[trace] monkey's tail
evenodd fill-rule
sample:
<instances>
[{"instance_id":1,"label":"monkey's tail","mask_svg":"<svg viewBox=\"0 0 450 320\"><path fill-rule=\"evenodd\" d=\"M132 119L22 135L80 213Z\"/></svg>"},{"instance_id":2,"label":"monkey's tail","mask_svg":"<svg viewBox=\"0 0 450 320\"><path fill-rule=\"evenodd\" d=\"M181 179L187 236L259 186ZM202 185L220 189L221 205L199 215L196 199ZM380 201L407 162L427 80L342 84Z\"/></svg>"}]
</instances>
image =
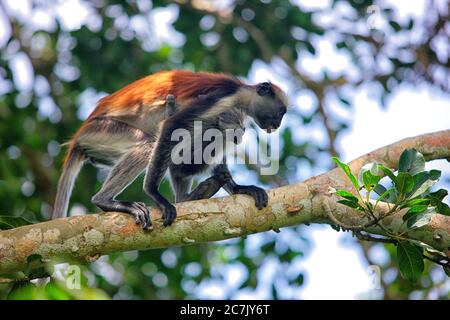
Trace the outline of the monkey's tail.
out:
<instances>
[{"instance_id":1,"label":"monkey's tail","mask_svg":"<svg viewBox=\"0 0 450 320\"><path fill-rule=\"evenodd\" d=\"M63 169L61 176L58 183L56 197L53 209L52 219L61 218L67 216L68 205L75 181L82 166L86 158L82 151L73 143L70 142L68 151L64 162Z\"/></svg>"}]
</instances>

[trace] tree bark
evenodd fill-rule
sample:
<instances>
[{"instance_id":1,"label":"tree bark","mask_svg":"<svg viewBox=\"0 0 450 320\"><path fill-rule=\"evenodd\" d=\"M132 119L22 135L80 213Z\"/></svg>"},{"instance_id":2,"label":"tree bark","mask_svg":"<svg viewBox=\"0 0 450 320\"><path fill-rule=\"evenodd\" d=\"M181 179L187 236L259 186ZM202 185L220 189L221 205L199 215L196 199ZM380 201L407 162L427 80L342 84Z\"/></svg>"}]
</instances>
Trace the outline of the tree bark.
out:
<instances>
[{"instance_id":1,"label":"tree bark","mask_svg":"<svg viewBox=\"0 0 450 320\"><path fill-rule=\"evenodd\" d=\"M54 220L21 227L0 232L0 274L10 274L30 268L29 257L38 254L41 258L33 261L31 266L36 267L48 261L57 262L90 262L102 255L114 252L170 247L222 240L281 228L306 223L317 223L334 224L329 217L329 213L347 225L361 225L367 222L362 213L339 204L336 197L328 190L331 188L351 190L348 179L340 169L333 169L328 172L294 185L268 190L269 200L268 206L262 210L257 210L251 197L240 195L177 204L178 217L171 227L163 228L160 211L155 208L152 212L154 230L144 232L130 215L122 213L99 213ZM424 155L427 160L440 159L450 159L450 130L447 130L406 139L366 154L350 163L351 171L356 174L363 165L369 162L378 162L394 169L404 149L415 148ZM450 254L450 216L436 215L428 226L406 232L409 238L419 240ZM381 221L385 228L394 232L405 231L403 224L402 211ZM383 235L384 231L375 225L366 231L375 234ZM388 207L386 203L380 203L377 207L378 214L387 211Z\"/></svg>"}]
</instances>

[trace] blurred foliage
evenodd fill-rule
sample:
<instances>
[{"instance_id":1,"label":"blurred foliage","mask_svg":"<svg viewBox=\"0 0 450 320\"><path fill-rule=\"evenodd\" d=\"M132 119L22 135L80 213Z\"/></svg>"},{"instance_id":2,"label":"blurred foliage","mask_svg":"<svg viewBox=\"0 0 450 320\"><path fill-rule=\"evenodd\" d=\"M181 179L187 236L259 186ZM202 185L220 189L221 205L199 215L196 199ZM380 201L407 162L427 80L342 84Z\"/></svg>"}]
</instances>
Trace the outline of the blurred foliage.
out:
<instances>
[{"instance_id":1,"label":"blurred foliage","mask_svg":"<svg viewBox=\"0 0 450 320\"><path fill-rule=\"evenodd\" d=\"M79 1L83 10L73 8L73 1L28 0L21 2L0 1L0 12L6 36L0 43L0 214L19 216L31 221L41 221L49 218L64 149L61 145L69 139L100 96L112 92L141 77L161 69L186 68L230 73L245 77L261 61L277 77L285 80L294 105L284 126L280 174L276 177L262 177L260 181L268 187L295 182L298 171L314 174L331 166L329 155L337 155L336 137L351 124L331 111L332 104L351 111L354 89L368 85L384 106L387 97L401 83L426 83L445 92L449 91L448 45L442 49L449 18L447 3L431 2L421 19L399 19L392 8L379 7L377 28L370 28L368 9L373 1L331 1L327 9L306 9L297 1L278 0L250 1L191 1L105 0ZM96 287L111 297L130 299L217 297L200 291L206 286L222 289L224 298L238 297L240 293L268 298L290 298L299 296L295 289L302 285L305 277L299 261L309 248L308 240L301 237L303 226L283 230L281 234L270 233L214 244L158 250L112 254L92 264L84 271L88 287ZM73 214L96 211L90 200L104 174L87 165L79 176L71 201ZM21 298L81 298L62 289L60 283L55 280L47 287L0 285L0 297ZM411 285L394 275L384 287L385 298L404 298L417 291L426 298L436 281L426 272L421 283ZM309 71L304 59L320 60L320 42L328 42L353 66L337 71L324 66L317 72ZM319 127L325 134L325 142L301 139L294 128L300 126L307 131ZM300 112L295 103L303 93L314 96L313 112ZM141 190L142 178L137 180L121 197L147 201ZM82 297L102 297L103 293L86 291ZM241 277L231 282L230 270L238 270ZM71 23L76 12L85 12L78 23ZM261 273L267 265L274 270L269 278ZM171 194L167 182L161 187L165 195Z\"/></svg>"}]
</instances>

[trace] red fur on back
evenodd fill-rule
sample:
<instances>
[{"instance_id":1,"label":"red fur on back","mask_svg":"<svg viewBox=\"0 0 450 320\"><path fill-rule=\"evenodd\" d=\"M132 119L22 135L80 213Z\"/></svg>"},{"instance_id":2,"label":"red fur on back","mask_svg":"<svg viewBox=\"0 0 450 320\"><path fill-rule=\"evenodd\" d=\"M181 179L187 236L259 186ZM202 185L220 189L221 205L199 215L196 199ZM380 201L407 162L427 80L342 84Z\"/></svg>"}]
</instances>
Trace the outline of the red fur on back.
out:
<instances>
[{"instance_id":1,"label":"red fur on back","mask_svg":"<svg viewBox=\"0 0 450 320\"><path fill-rule=\"evenodd\" d=\"M174 70L172 71L162 71L138 80L111 94L101 99L95 109L74 135L70 141L64 164L66 167L70 155L76 144L78 137L82 135L90 120L96 117L114 114L131 115L141 111L135 107L140 106L144 107L151 106L156 101L164 101L168 94L174 94L177 104L183 104L184 101L189 100L211 89L222 87L231 81L240 85L243 85L239 80L229 75L203 72L194 72L186 70Z\"/></svg>"},{"instance_id":2,"label":"red fur on back","mask_svg":"<svg viewBox=\"0 0 450 320\"><path fill-rule=\"evenodd\" d=\"M233 81L241 84L241 82L235 78L224 74L220 74L203 72L194 72L186 70L176 70L172 71L162 71L148 76L130 84L110 95L101 99L97 107L91 115L91 117L108 113L115 110L127 108L138 105L151 105L153 101L164 100L168 94L173 94L177 102L182 103L186 100L194 97L209 89L223 86L225 81Z\"/></svg>"}]
</instances>

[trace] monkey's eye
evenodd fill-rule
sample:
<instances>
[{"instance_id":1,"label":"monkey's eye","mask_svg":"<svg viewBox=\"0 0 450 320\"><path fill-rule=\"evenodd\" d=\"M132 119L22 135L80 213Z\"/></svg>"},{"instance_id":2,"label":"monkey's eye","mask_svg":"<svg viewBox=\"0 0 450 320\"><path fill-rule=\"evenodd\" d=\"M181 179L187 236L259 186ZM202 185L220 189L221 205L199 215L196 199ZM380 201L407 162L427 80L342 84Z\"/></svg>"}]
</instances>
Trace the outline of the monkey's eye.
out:
<instances>
[{"instance_id":1,"label":"monkey's eye","mask_svg":"<svg viewBox=\"0 0 450 320\"><path fill-rule=\"evenodd\" d=\"M273 92L271 84L268 82L264 82L259 84L258 83L257 90L258 95L263 96L273 95Z\"/></svg>"}]
</instances>

